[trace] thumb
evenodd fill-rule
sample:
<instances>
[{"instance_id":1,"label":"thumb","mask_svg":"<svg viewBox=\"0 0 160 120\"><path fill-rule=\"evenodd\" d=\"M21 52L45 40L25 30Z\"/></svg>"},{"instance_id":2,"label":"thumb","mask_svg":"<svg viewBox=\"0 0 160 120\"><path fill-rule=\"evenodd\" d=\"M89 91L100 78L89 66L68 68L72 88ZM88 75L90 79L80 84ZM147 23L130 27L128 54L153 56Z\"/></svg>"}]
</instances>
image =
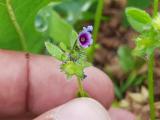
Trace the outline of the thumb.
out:
<instances>
[{"instance_id":1,"label":"thumb","mask_svg":"<svg viewBox=\"0 0 160 120\"><path fill-rule=\"evenodd\" d=\"M102 105L93 99L89 98L78 98L69 102L54 109L50 111L43 114L37 118L33 119L36 120L112 120L109 117L108 113Z\"/></svg>"}]
</instances>

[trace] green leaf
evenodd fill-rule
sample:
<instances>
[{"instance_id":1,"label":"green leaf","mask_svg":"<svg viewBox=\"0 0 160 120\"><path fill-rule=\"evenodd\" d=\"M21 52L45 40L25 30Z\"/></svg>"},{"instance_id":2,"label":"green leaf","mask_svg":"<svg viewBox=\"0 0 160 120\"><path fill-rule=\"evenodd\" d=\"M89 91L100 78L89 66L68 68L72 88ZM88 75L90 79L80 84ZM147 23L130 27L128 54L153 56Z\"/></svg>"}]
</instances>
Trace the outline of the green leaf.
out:
<instances>
[{"instance_id":1,"label":"green leaf","mask_svg":"<svg viewBox=\"0 0 160 120\"><path fill-rule=\"evenodd\" d=\"M53 9L54 7L54 11L55 10L64 18L70 23L73 24L75 24L78 20L83 19L83 13L87 12L87 11L95 1L96 0L62 0L62 2L60 4L54 5ZM92 14L94 15L93 12Z\"/></svg>"},{"instance_id":2,"label":"green leaf","mask_svg":"<svg viewBox=\"0 0 160 120\"><path fill-rule=\"evenodd\" d=\"M142 32L146 29L147 25L151 23L152 20L149 14L143 10L137 8L129 7L128 7L125 12L128 20L131 26L138 32Z\"/></svg>"},{"instance_id":3,"label":"green leaf","mask_svg":"<svg viewBox=\"0 0 160 120\"><path fill-rule=\"evenodd\" d=\"M41 52L41 51L44 46L44 42L42 37L41 34L36 31L34 25L35 17L38 11L44 6L48 4L51 0L24 0L26 1L18 0L0 0L0 43L0 47L1 49L20 50L20 51L23 50L35 53L37 53Z\"/></svg>"},{"instance_id":4,"label":"green leaf","mask_svg":"<svg viewBox=\"0 0 160 120\"><path fill-rule=\"evenodd\" d=\"M142 9L146 9L146 8L150 7L151 3L151 0L141 0L141 2L138 1L140 0L127 0L127 6L125 7L134 7ZM122 23L125 27L127 27L129 26L129 24L125 15L123 13L123 17L122 20L123 18Z\"/></svg>"},{"instance_id":5,"label":"green leaf","mask_svg":"<svg viewBox=\"0 0 160 120\"><path fill-rule=\"evenodd\" d=\"M53 44L49 42L45 42L45 47L46 45L47 50L49 53L50 54L57 59L62 61L63 59L62 58L64 57L61 57L65 55L64 54L62 50L60 48Z\"/></svg>"},{"instance_id":6,"label":"green leaf","mask_svg":"<svg viewBox=\"0 0 160 120\"><path fill-rule=\"evenodd\" d=\"M41 17L47 17L46 19L48 20L47 25L48 23L48 30L46 32L46 36L52 39L54 44L60 44L62 41L63 45L64 43L68 49L72 49L74 44L75 44L76 41L78 36L77 34L70 24L63 20L56 12L51 9L49 11L49 8L48 7L44 8L41 12L43 12L43 13ZM49 14L49 16L43 16L43 14ZM41 14L40 12L39 15Z\"/></svg>"},{"instance_id":7,"label":"green leaf","mask_svg":"<svg viewBox=\"0 0 160 120\"><path fill-rule=\"evenodd\" d=\"M68 52L67 46L66 46L62 41L59 45L62 50L66 52Z\"/></svg>"},{"instance_id":8,"label":"green leaf","mask_svg":"<svg viewBox=\"0 0 160 120\"><path fill-rule=\"evenodd\" d=\"M119 62L122 68L125 72L128 72L134 69L135 67L135 61L133 56L132 55L132 50L127 46L121 46L118 50L118 54Z\"/></svg>"}]
</instances>

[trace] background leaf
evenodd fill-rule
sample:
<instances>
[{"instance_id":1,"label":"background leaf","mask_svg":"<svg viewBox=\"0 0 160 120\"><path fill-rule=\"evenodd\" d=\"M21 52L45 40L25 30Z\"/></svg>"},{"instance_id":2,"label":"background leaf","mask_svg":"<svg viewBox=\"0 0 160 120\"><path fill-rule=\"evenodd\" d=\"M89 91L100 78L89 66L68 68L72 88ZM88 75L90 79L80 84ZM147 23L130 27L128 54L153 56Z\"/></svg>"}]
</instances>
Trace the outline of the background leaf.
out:
<instances>
[{"instance_id":1,"label":"background leaf","mask_svg":"<svg viewBox=\"0 0 160 120\"><path fill-rule=\"evenodd\" d=\"M78 20L82 19L83 17L83 13L87 11L90 7L96 0L61 0L63 1L59 4L53 6L54 10L55 10L64 18L70 23L73 24Z\"/></svg>"},{"instance_id":2,"label":"background leaf","mask_svg":"<svg viewBox=\"0 0 160 120\"><path fill-rule=\"evenodd\" d=\"M41 19L46 21L46 23L45 23L42 21L42 25L44 27L46 25L43 25L44 24L48 25L47 26L47 30L46 31L42 30L39 32L43 32L47 38L48 38L52 40L54 44L59 45L62 41L64 45L65 44L67 48L72 49L72 48L76 41L78 36L76 32L71 25L64 20L52 9L52 5L50 5L46 7L41 10L38 15L38 19L40 17ZM41 27L41 25L38 26ZM45 29L43 28L41 28L43 29Z\"/></svg>"},{"instance_id":3,"label":"background leaf","mask_svg":"<svg viewBox=\"0 0 160 120\"><path fill-rule=\"evenodd\" d=\"M137 8L129 7L128 7L125 12L126 12L126 14L128 21L132 27L133 28L137 31L140 32L144 31L145 28L147 24L151 23L151 19L152 20L149 14L143 10Z\"/></svg>"},{"instance_id":4,"label":"background leaf","mask_svg":"<svg viewBox=\"0 0 160 120\"><path fill-rule=\"evenodd\" d=\"M49 3L52 0L24 0L26 1L18 0L8 0L9 4L9 5L6 4L7 0L0 0L0 42L0 48L4 49L17 50L24 50L24 48L21 43L22 36L21 38L20 35L17 31L15 27L12 18L11 20L11 15L9 15L9 10L6 8L11 7L15 16L17 24L18 24L22 35L23 35L24 39L24 43L26 46L29 52L39 53L42 49L44 46L44 42L42 36L35 30L34 23L35 17L40 8L41 8Z\"/></svg>"},{"instance_id":5,"label":"background leaf","mask_svg":"<svg viewBox=\"0 0 160 120\"><path fill-rule=\"evenodd\" d=\"M127 0L127 6L125 7L134 7L138 8L143 9L149 8L151 4L151 0L141 0L141 2L138 1L140 0ZM123 14L123 18L122 23L126 28L127 26L128 28L129 24L125 15L126 14Z\"/></svg>"}]
</instances>

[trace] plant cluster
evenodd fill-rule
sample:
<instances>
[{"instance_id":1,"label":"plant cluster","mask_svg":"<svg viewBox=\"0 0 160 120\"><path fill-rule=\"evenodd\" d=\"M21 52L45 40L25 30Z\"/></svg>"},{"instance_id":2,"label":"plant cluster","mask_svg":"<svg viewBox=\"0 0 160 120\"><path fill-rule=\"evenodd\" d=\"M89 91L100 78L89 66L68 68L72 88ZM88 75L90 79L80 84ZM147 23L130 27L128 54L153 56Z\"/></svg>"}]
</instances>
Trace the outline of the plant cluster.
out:
<instances>
[{"instance_id":1,"label":"plant cluster","mask_svg":"<svg viewBox=\"0 0 160 120\"><path fill-rule=\"evenodd\" d=\"M57 45L48 41L46 42L45 43L47 49L50 54L54 57L62 62L61 66L60 67L61 71L62 71L67 75L68 79L75 75L77 78L79 86L79 89L78 96L83 97L84 97L88 96L87 92L84 91L81 81L87 77L84 72L84 70L85 68L90 66L91 64L88 62L87 61L86 50L84 49L90 47L93 42L91 32L92 34L93 28L92 26L87 26L89 27L83 27L83 29L78 35L76 40L74 40L74 43L72 48L67 48L67 46L62 42L61 42L58 44Z\"/></svg>"},{"instance_id":2,"label":"plant cluster","mask_svg":"<svg viewBox=\"0 0 160 120\"><path fill-rule=\"evenodd\" d=\"M150 114L151 120L155 120L155 116L154 97L154 81L153 77L154 61L154 53L155 49L160 47L160 16L158 13L158 0L154 0L154 10L153 17L151 17L148 13L143 10L137 8L129 7L126 10L126 15L130 24L134 30L135 28L135 30L141 34L135 39L136 44L136 48L133 50L133 54L136 55L143 57L147 56L148 68L148 78L149 96L150 110Z\"/></svg>"}]
</instances>

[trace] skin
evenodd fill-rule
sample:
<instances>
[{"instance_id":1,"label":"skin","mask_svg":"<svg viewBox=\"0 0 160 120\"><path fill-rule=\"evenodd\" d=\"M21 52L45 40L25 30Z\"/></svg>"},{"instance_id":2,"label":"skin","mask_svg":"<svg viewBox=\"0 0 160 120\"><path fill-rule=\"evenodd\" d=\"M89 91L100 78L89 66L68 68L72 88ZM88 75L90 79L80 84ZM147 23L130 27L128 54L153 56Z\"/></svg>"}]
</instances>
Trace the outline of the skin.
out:
<instances>
[{"instance_id":1,"label":"skin","mask_svg":"<svg viewBox=\"0 0 160 120\"><path fill-rule=\"evenodd\" d=\"M93 67L87 68L85 71L87 78L83 82L85 90L89 93L90 97L96 100L90 99L78 99L72 100L76 97L76 93L78 89L77 82L75 78L71 80L67 80L63 72L61 72L59 68L60 62L56 60L51 57L38 55L33 55L29 54L10 51L0 50L0 119L7 120L31 120L35 118L39 115L42 115L36 119L41 120L48 120L55 119L51 118L46 118L46 116L54 116L54 114L60 114L62 120L68 120L64 114L55 112L59 107L63 106L62 109L63 113L66 113L67 109L72 113L78 110L76 106L82 107L83 109L87 109L87 111L82 110L80 116L86 116L86 113L90 114L91 116L98 111L105 116L110 116L106 110L109 108L114 98L114 94L113 85L111 81L104 73L97 69ZM109 114L116 113L111 111ZM90 109L94 107L96 109ZM131 119L125 119L128 120L133 120ZM69 106L68 108L65 106ZM105 119L108 120L108 118Z\"/></svg>"}]
</instances>

